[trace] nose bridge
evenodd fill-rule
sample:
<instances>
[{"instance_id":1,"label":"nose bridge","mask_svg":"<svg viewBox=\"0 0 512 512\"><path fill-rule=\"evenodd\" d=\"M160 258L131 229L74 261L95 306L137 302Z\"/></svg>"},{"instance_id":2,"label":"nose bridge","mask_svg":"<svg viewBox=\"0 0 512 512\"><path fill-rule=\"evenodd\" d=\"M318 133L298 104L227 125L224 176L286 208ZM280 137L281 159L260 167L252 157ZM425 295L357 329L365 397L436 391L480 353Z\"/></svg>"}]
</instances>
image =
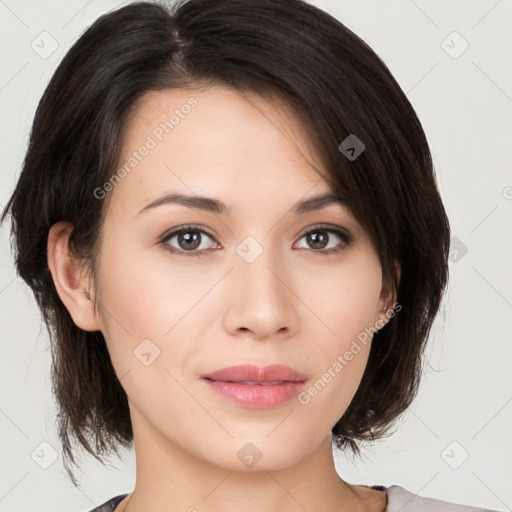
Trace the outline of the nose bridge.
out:
<instances>
[{"instance_id":1,"label":"nose bridge","mask_svg":"<svg viewBox=\"0 0 512 512\"><path fill-rule=\"evenodd\" d=\"M235 294L236 299L232 304L228 315L231 329L249 329L259 336L269 336L284 328L294 329L293 296L287 285L290 278L285 269L286 265L280 259L279 250L268 245L271 237L266 237L265 245L251 236L247 236L235 249L237 253L234 265L233 278L238 289Z\"/></svg>"},{"instance_id":2,"label":"nose bridge","mask_svg":"<svg viewBox=\"0 0 512 512\"><path fill-rule=\"evenodd\" d=\"M253 300L260 295L267 301L278 295L283 295L282 288L285 288L282 280L276 274L280 273L284 267L279 260L278 250L270 246L270 236L265 238L265 241L260 242L254 236L248 236L237 246L236 251L238 256L235 266L235 272L243 284L245 291L253 296Z\"/></svg>"}]
</instances>

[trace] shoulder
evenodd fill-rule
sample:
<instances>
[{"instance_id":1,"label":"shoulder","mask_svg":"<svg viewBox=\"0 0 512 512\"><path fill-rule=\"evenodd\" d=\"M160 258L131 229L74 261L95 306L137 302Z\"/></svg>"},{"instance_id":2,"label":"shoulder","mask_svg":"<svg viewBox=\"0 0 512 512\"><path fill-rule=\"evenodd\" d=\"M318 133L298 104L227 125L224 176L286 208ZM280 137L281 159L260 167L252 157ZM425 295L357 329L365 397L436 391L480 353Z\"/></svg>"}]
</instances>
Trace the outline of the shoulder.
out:
<instances>
[{"instance_id":1,"label":"shoulder","mask_svg":"<svg viewBox=\"0 0 512 512\"><path fill-rule=\"evenodd\" d=\"M113 512L119 503L127 496L128 496L128 493L120 495L119 495L110 499L104 503L93 509L89 512Z\"/></svg>"},{"instance_id":2,"label":"shoulder","mask_svg":"<svg viewBox=\"0 0 512 512\"><path fill-rule=\"evenodd\" d=\"M485 509L443 501L438 499L422 497L411 492L397 485L394 485L387 488L388 503L385 512L475 512L496 512L489 509Z\"/></svg>"}]
</instances>

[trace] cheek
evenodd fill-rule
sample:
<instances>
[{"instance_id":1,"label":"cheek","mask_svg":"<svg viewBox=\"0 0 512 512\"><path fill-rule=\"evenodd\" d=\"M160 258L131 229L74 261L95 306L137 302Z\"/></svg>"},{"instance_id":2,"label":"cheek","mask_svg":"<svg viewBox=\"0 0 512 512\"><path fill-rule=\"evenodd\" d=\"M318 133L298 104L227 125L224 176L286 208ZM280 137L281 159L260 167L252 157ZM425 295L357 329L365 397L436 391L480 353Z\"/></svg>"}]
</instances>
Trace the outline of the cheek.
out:
<instances>
[{"instance_id":1,"label":"cheek","mask_svg":"<svg viewBox=\"0 0 512 512\"><path fill-rule=\"evenodd\" d=\"M157 262L142 258L129 249L121 251L109 251L102 259L101 277L102 281L100 301L101 305L103 332L115 371L132 404L148 418L157 413L164 424L172 420L171 411L178 409L184 411L194 405L178 383L184 380L176 368L187 373L189 368L188 361L190 354L186 343L175 342L187 336L183 331L187 319L185 314L198 299L196 288L184 286L184 276L178 272L164 274Z\"/></svg>"},{"instance_id":2,"label":"cheek","mask_svg":"<svg viewBox=\"0 0 512 512\"><path fill-rule=\"evenodd\" d=\"M351 253L339 266L317 273L310 279L301 281L302 285L301 297L305 298L305 302L311 311L317 318L317 330L319 339L315 342L324 343L324 351L330 354L345 351L353 339L375 324L380 308L379 304L382 288L382 279L380 263L375 255L370 250Z\"/></svg>"},{"instance_id":3,"label":"cheek","mask_svg":"<svg viewBox=\"0 0 512 512\"><path fill-rule=\"evenodd\" d=\"M334 425L349 405L358 387L367 364L372 338L372 328L375 324L378 311L382 284L380 263L372 253L367 253L363 258L360 254L333 271L324 274L320 273L316 276L315 285L309 288L307 304L318 317L314 331L315 356L314 377L298 401L304 405L315 409L315 414L325 416L330 425Z\"/></svg>"},{"instance_id":4,"label":"cheek","mask_svg":"<svg viewBox=\"0 0 512 512\"><path fill-rule=\"evenodd\" d=\"M142 252L138 247L126 247L119 251L111 250L102 259L102 283L100 299L112 315L105 315L106 328L118 331L121 326L134 340L147 338L164 339L171 336L174 328L195 306L208 291L217 276L212 276L208 279L203 273L191 270L184 265L180 267L166 259L165 248Z\"/></svg>"}]
</instances>

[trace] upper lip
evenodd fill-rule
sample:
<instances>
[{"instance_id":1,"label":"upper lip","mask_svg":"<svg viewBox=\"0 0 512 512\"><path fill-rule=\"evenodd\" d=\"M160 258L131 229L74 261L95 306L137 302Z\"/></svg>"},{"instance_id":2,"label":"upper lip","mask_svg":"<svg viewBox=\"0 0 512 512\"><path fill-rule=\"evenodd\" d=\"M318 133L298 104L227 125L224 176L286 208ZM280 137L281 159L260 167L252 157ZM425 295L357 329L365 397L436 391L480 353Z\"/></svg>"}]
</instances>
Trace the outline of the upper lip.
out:
<instances>
[{"instance_id":1,"label":"upper lip","mask_svg":"<svg viewBox=\"0 0 512 512\"><path fill-rule=\"evenodd\" d=\"M201 377L217 381L236 382L246 381L255 382L290 381L297 382L308 380L308 376L297 371L287 366L278 364L274 364L263 367L251 364L242 364L221 369L201 376Z\"/></svg>"}]
</instances>

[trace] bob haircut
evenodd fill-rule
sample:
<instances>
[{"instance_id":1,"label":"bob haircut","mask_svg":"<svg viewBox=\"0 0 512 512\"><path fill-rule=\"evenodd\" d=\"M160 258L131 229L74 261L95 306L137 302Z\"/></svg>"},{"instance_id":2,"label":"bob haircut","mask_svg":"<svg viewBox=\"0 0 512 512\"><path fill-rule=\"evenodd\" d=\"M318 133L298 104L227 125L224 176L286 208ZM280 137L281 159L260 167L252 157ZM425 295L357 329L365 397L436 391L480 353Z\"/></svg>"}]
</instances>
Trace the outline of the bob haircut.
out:
<instances>
[{"instance_id":1,"label":"bob haircut","mask_svg":"<svg viewBox=\"0 0 512 512\"><path fill-rule=\"evenodd\" d=\"M375 333L365 373L349 407L331 431L337 445L360 456L359 442L383 438L416 396L421 375L423 351L447 284L450 226L436 183L432 159L425 134L412 106L385 64L364 41L327 13L301 0L180 0L171 6L137 1L100 16L72 46L53 75L38 105L19 181L1 216L2 223L10 212L17 272L33 291L50 336L52 359L52 387L58 404L58 428L68 475L76 486L67 458L76 466L71 443L72 436L102 464L104 455L130 445L133 439L127 396L115 374L102 332L87 332L77 327L57 294L47 263L47 238L51 225L65 219L74 225L69 248L95 279L94 264L108 202L99 200L94 191L103 186L118 168L124 130L139 101L149 91L181 88L193 91L219 85L244 93L255 93L269 101L281 98L299 117L325 168L324 178L366 230L378 254L385 279L395 290L401 312ZM353 134L364 144L364 151L353 160L341 151L340 143ZM399 281L393 264L395 257L402 267Z\"/></svg>"}]
</instances>

